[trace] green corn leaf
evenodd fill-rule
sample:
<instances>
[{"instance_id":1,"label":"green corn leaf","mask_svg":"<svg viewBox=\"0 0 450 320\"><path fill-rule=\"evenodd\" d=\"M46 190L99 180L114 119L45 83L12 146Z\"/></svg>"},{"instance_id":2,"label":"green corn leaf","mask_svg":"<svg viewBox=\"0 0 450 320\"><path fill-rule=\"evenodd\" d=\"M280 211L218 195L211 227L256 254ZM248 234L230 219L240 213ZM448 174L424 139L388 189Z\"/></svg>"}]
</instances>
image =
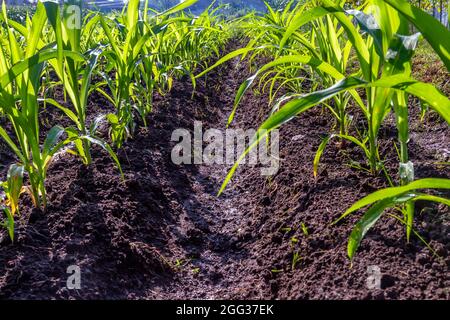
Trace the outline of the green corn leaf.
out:
<instances>
[{"instance_id":1,"label":"green corn leaf","mask_svg":"<svg viewBox=\"0 0 450 320\"><path fill-rule=\"evenodd\" d=\"M340 44L340 38L339 31L335 25L334 21L337 19L333 20L331 16L327 15L326 18L327 23L326 24L326 29L327 39L331 47L330 54L332 54L334 62L333 65L337 65L336 66L340 64L342 60L342 52Z\"/></svg>"},{"instance_id":2,"label":"green corn leaf","mask_svg":"<svg viewBox=\"0 0 450 320\"><path fill-rule=\"evenodd\" d=\"M347 249L349 258L353 258L362 240L367 232L378 220L386 208L399 204L406 204L406 210L412 210L412 212L408 212L405 223L407 228L407 237L409 242L409 240L412 230L414 214L414 207L412 201L418 201L420 200L438 202L450 206L450 200L448 199L437 196L424 194L412 194L408 192L412 190L408 187L407 190L399 194L397 191L391 192L380 199L370 203L374 205L369 208L362 218L358 222L353 229L350 236ZM421 189L425 187L425 185L431 188L435 188L436 187L450 189L450 180L446 179L433 179L421 179L424 180L430 180L420 182L420 180L415 181L420 183L420 187L415 186L414 189ZM403 188L401 187L394 188L389 188L377 191L366 198L378 193L394 189ZM431 180L444 180L439 182L435 181L431 184L429 183Z\"/></svg>"},{"instance_id":3,"label":"green corn leaf","mask_svg":"<svg viewBox=\"0 0 450 320\"><path fill-rule=\"evenodd\" d=\"M372 70L370 70L370 53L362 37L352 23L347 17L344 10L332 1L328 0L323 0L323 6L314 8L306 12L300 12L295 16L286 30L280 42L280 51L284 48L285 44L295 31L304 25L310 22L332 13L340 23L346 32L349 40L352 43L360 62L361 68L365 79L371 79Z\"/></svg>"},{"instance_id":4,"label":"green corn leaf","mask_svg":"<svg viewBox=\"0 0 450 320\"><path fill-rule=\"evenodd\" d=\"M375 192L365 197L358 201L349 208L335 223L339 221L350 214L366 206L378 201L384 200L388 198L392 198L400 196L408 192L420 189L450 189L450 179L434 178L426 178L424 179L416 180L404 186L387 188Z\"/></svg>"},{"instance_id":5,"label":"green corn leaf","mask_svg":"<svg viewBox=\"0 0 450 320\"><path fill-rule=\"evenodd\" d=\"M82 105L86 106L88 97L90 90L89 92L91 82L91 78L95 68L96 68L98 61L99 58L102 53L102 47L98 47L88 52L88 58L87 65L85 66L83 75L81 83L80 96L80 101L82 101Z\"/></svg>"},{"instance_id":6,"label":"green corn leaf","mask_svg":"<svg viewBox=\"0 0 450 320\"><path fill-rule=\"evenodd\" d=\"M180 1L178 4L159 14L158 14L159 16L168 15L172 14L185 9L191 6L197 2L199 1L197 0L183 0L185 1Z\"/></svg>"},{"instance_id":7,"label":"green corn leaf","mask_svg":"<svg viewBox=\"0 0 450 320\"><path fill-rule=\"evenodd\" d=\"M63 52L64 48L62 32L61 23L60 7L58 1L45 1L44 4L48 19L51 25L54 30L56 39L57 47L57 63L55 67L57 73L62 74L63 72L63 66L64 62L63 57Z\"/></svg>"},{"instance_id":8,"label":"green corn leaf","mask_svg":"<svg viewBox=\"0 0 450 320\"><path fill-rule=\"evenodd\" d=\"M396 76L384 77L377 81L370 83L358 78L353 77L347 78L339 82L335 85L329 88L306 95L304 97L292 100L285 105L277 112L270 117L261 125L260 129L271 130L281 125L293 117L330 98L342 92L352 89L367 87L372 87L389 88L401 90L416 96L429 104L436 111L450 124L450 100L441 93L433 86L429 84L423 83L401 75Z\"/></svg>"},{"instance_id":9,"label":"green corn leaf","mask_svg":"<svg viewBox=\"0 0 450 320\"><path fill-rule=\"evenodd\" d=\"M372 228L379 219L385 209L393 204L393 201L390 199L386 199L379 202L371 207L358 222L353 229L350 236L348 243L347 249L348 257L352 259L366 233Z\"/></svg>"},{"instance_id":10,"label":"green corn leaf","mask_svg":"<svg viewBox=\"0 0 450 320\"><path fill-rule=\"evenodd\" d=\"M39 1L36 7L36 11L33 16L32 23L31 34L28 35L26 53L26 58L31 57L35 53L44 27L47 21L47 17L46 17L44 5Z\"/></svg>"},{"instance_id":11,"label":"green corn leaf","mask_svg":"<svg viewBox=\"0 0 450 320\"><path fill-rule=\"evenodd\" d=\"M11 29L7 27L8 40L7 44L9 45L9 51L12 63L14 64L17 63L25 57L23 57L24 53L23 51L20 47ZM8 25L9 25L9 21L7 15L7 10L5 2L3 0L2 5L2 9L3 21Z\"/></svg>"},{"instance_id":12,"label":"green corn leaf","mask_svg":"<svg viewBox=\"0 0 450 320\"><path fill-rule=\"evenodd\" d=\"M435 110L450 124L450 100L441 93L432 85L416 81L416 80L400 75L393 76L381 78L380 80L370 83L355 77L346 78L329 88L306 95L300 98L294 99L285 104L281 109L270 116L259 128L255 137L255 143L248 148L230 170L221 187L219 194L221 194L233 175L239 164L256 144L271 131L276 128L289 121L294 117L306 111L320 103L342 92L352 89L367 87L376 87L398 89L414 95L430 104L431 107Z\"/></svg>"},{"instance_id":13,"label":"green corn leaf","mask_svg":"<svg viewBox=\"0 0 450 320\"><path fill-rule=\"evenodd\" d=\"M75 145L76 151L74 154L78 155L82 160L82 161L86 163L87 157L86 151L83 144L83 140L80 138L80 134L79 131L74 128L70 127L64 129L67 134L68 138L64 142L57 146L57 148L63 147L65 145L71 142ZM50 155L53 156L53 154Z\"/></svg>"},{"instance_id":14,"label":"green corn leaf","mask_svg":"<svg viewBox=\"0 0 450 320\"><path fill-rule=\"evenodd\" d=\"M81 32L80 38L90 38L95 31L97 26L100 21L100 15L95 14L84 24L82 29Z\"/></svg>"},{"instance_id":15,"label":"green corn leaf","mask_svg":"<svg viewBox=\"0 0 450 320\"><path fill-rule=\"evenodd\" d=\"M26 163L26 159L20 150L10 137L8 133L4 130L4 128L0 126L0 135L5 141L8 145L13 151L20 160L22 163Z\"/></svg>"},{"instance_id":16,"label":"green corn leaf","mask_svg":"<svg viewBox=\"0 0 450 320\"><path fill-rule=\"evenodd\" d=\"M63 13L63 17L62 15L64 41L65 41L67 45L70 44L70 49L76 52L80 52L81 36L81 30L83 22L82 12L82 0L64 0Z\"/></svg>"},{"instance_id":17,"label":"green corn leaf","mask_svg":"<svg viewBox=\"0 0 450 320\"><path fill-rule=\"evenodd\" d=\"M306 24L310 22L320 18L330 13L330 11L325 8L321 7L317 7L305 12L299 12L293 17L291 22L283 35L283 37L280 42L280 50L284 47L289 38L291 37L294 32Z\"/></svg>"},{"instance_id":18,"label":"green corn leaf","mask_svg":"<svg viewBox=\"0 0 450 320\"><path fill-rule=\"evenodd\" d=\"M420 194L422 195L418 195L411 200L416 201L429 201L436 202L444 204L448 206L450 206L450 201L449 199L437 196L424 194ZM449 182L450 184L450 181Z\"/></svg>"},{"instance_id":19,"label":"green corn leaf","mask_svg":"<svg viewBox=\"0 0 450 320\"><path fill-rule=\"evenodd\" d=\"M385 55L386 54L391 40L397 34L405 35L409 34L409 27L406 19L401 16L398 11L397 11L388 5L382 0L373 0L374 4L371 8L378 21L380 26L383 33L382 42L382 49ZM380 56L383 57L383 55Z\"/></svg>"},{"instance_id":20,"label":"green corn leaf","mask_svg":"<svg viewBox=\"0 0 450 320\"><path fill-rule=\"evenodd\" d=\"M3 20L5 20L10 27L11 27L18 32L23 36L26 37L28 34L28 29L24 26L17 22L13 20L6 20L2 17L0 17L0 21Z\"/></svg>"},{"instance_id":21,"label":"green corn leaf","mask_svg":"<svg viewBox=\"0 0 450 320\"><path fill-rule=\"evenodd\" d=\"M7 228L9 236L12 242L13 240L14 242L14 221L14 217L10 211L9 208L4 207L3 210L7 218L7 220L5 224L6 229Z\"/></svg>"},{"instance_id":22,"label":"green corn leaf","mask_svg":"<svg viewBox=\"0 0 450 320\"><path fill-rule=\"evenodd\" d=\"M315 157L313 163L313 169L314 177L317 177L318 172L318 168L320 160L325 149L330 140L334 138L340 138L351 142L357 145L365 154L368 158L370 152L364 144L364 143L355 138L355 137L347 135L335 134L333 134L323 139L317 151L316 152Z\"/></svg>"},{"instance_id":23,"label":"green corn leaf","mask_svg":"<svg viewBox=\"0 0 450 320\"><path fill-rule=\"evenodd\" d=\"M104 120L105 119L105 115L101 115L96 117L95 117L93 121L91 122L89 130L91 136L95 136L100 125Z\"/></svg>"},{"instance_id":24,"label":"green corn leaf","mask_svg":"<svg viewBox=\"0 0 450 320\"><path fill-rule=\"evenodd\" d=\"M45 159L48 155L52 154L53 149L58 143L58 142L63 134L65 133L65 129L63 127L59 126L53 126L49 131L44 142L43 149L42 154L43 152L43 158Z\"/></svg>"},{"instance_id":25,"label":"green corn leaf","mask_svg":"<svg viewBox=\"0 0 450 320\"><path fill-rule=\"evenodd\" d=\"M81 128L79 120L76 114L71 110L70 109L63 106L59 103L53 99L49 98L38 100L40 101L45 101L45 102L50 104L61 110L61 111L65 113L65 115L73 121L79 129Z\"/></svg>"},{"instance_id":26,"label":"green corn leaf","mask_svg":"<svg viewBox=\"0 0 450 320\"><path fill-rule=\"evenodd\" d=\"M374 16L370 14L367 14L361 11L357 10L347 10L346 13L350 15L353 15L363 31L367 32L374 40L375 46L376 51L380 57L384 57L383 42L383 33Z\"/></svg>"},{"instance_id":27,"label":"green corn leaf","mask_svg":"<svg viewBox=\"0 0 450 320\"><path fill-rule=\"evenodd\" d=\"M390 102L394 100L394 104L398 122L397 121L398 128L401 134L404 134L405 128L407 131L408 122L407 99L407 95L399 92L394 96L394 90L387 88L378 88L375 92L375 102L373 106L371 119L372 123L373 134L377 136L382 123L389 110ZM383 76L390 76L401 73L405 76L411 76L411 59L417 46L420 34L418 33L411 36L393 35L385 58L386 62L383 71ZM396 103L398 102L405 102L403 103Z\"/></svg>"},{"instance_id":28,"label":"green corn leaf","mask_svg":"<svg viewBox=\"0 0 450 320\"><path fill-rule=\"evenodd\" d=\"M110 113L106 115L106 117L109 123L114 125L118 125L119 123L119 119L116 114Z\"/></svg>"},{"instance_id":29,"label":"green corn leaf","mask_svg":"<svg viewBox=\"0 0 450 320\"><path fill-rule=\"evenodd\" d=\"M442 24L432 16L418 8L409 4L406 0L382 0L397 10L413 24L414 24L422 34L424 38L428 41L435 51L440 57L447 68L450 73L450 31L446 29L444 25Z\"/></svg>"},{"instance_id":30,"label":"green corn leaf","mask_svg":"<svg viewBox=\"0 0 450 320\"><path fill-rule=\"evenodd\" d=\"M113 52L118 56L116 57L121 59L122 55L120 53L122 52L119 48L118 44L115 37L112 36L111 30L104 18L103 15L100 15L100 23L107 37L109 42L108 44L112 46Z\"/></svg>"},{"instance_id":31,"label":"green corn leaf","mask_svg":"<svg viewBox=\"0 0 450 320\"><path fill-rule=\"evenodd\" d=\"M128 30L129 30L133 29L136 25L139 17L139 12L140 0L130 0L128 1L127 10L127 26Z\"/></svg>"},{"instance_id":32,"label":"green corn leaf","mask_svg":"<svg viewBox=\"0 0 450 320\"><path fill-rule=\"evenodd\" d=\"M23 165L12 164L9 168L7 175L8 193L8 197L10 201L11 215L15 215L18 210L19 199L23 183L23 179L24 169Z\"/></svg>"},{"instance_id":33,"label":"green corn leaf","mask_svg":"<svg viewBox=\"0 0 450 320\"><path fill-rule=\"evenodd\" d=\"M244 81L239 88L235 97L234 105L231 113L228 119L228 126L233 121L237 108L242 99L244 95L252 85L256 78L261 74L270 69L280 65L292 63L297 64L303 64L308 65L314 69L320 71L329 75L336 80L340 80L344 78L344 75L339 72L336 68L326 62L311 56L303 55L292 55L280 57L269 63L260 68L255 74ZM364 107L364 104L357 92L354 90L349 90L350 93L354 98L358 105Z\"/></svg>"},{"instance_id":34,"label":"green corn leaf","mask_svg":"<svg viewBox=\"0 0 450 320\"><path fill-rule=\"evenodd\" d=\"M329 136L324 138L320 144L315 156L313 163L313 171L314 177L317 177L318 172L318 168L321 157L328 143L332 138L333 136L331 135Z\"/></svg>"},{"instance_id":35,"label":"green corn leaf","mask_svg":"<svg viewBox=\"0 0 450 320\"><path fill-rule=\"evenodd\" d=\"M57 51L53 49L48 49L39 52L32 56L16 64L8 70L7 74L2 75L0 78L0 88L6 87L18 76L24 72L37 65L49 60L57 58ZM69 51L63 51L63 56L68 56L77 61L84 61L84 57L80 54L75 52Z\"/></svg>"},{"instance_id":36,"label":"green corn leaf","mask_svg":"<svg viewBox=\"0 0 450 320\"><path fill-rule=\"evenodd\" d=\"M241 48L229 53L220 59L214 64L211 66L207 68L199 74L195 76L195 78L199 78L214 69L228 61L238 56L244 55L250 51L257 49L255 48Z\"/></svg>"},{"instance_id":37,"label":"green corn leaf","mask_svg":"<svg viewBox=\"0 0 450 320\"><path fill-rule=\"evenodd\" d=\"M407 67L411 64L411 59L418 44L421 34L417 33L411 36L395 35L392 39L388 51L386 58L388 64L385 71L388 75L392 75L397 73L406 72L408 76L411 70Z\"/></svg>"},{"instance_id":38,"label":"green corn leaf","mask_svg":"<svg viewBox=\"0 0 450 320\"><path fill-rule=\"evenodd\" d=\"M247 148L239 157L236 162L230 170L224 180L218 193L219 197L223 192L233 176L239 165L245 158L253 148L257 146L259 142L269 134L269 131L259 129L251 141L249 146Z\"/></svg>"}]
</instances>

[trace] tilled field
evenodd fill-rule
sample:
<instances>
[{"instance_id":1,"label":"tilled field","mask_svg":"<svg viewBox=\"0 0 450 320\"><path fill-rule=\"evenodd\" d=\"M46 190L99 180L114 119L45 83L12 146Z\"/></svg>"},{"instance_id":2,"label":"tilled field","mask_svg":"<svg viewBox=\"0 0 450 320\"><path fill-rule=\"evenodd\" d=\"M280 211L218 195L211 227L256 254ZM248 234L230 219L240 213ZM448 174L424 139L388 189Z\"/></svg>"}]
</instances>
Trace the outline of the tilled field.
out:
<instances>
[{"instance_id":1,"label":"tilled field","mask_svg":"<svg viewBox=\"0 0 450 320\"><path fill-rule=\"evenodd\" d=\"M16 226L16 241L12 244L5 232L0 243L0 299L334 299L449 299L450 227L448 207L418 203L415 228L429 243L439 256L435 256L416 236L407 244L404 225L387 215L368 233L351 265L346 253L347 239L358 215L352 216L337 225L331 225L350 205L365 195L387 185L385 179L348 167L350 159L363 161L363 155L350 145L333 144L324 153L317 180L312 176L312 162L320 141L332 125L334 119L319 109L306 113L282 127L280 142L280 169L274 177L262 177L257 167L241 166L223 196L216 195L229 167L225 165L175 165L170 158L175 143L171 138L172 131L181 127L193 131L195 121L202 121L204 128L224 129L237 88L248 75L247 67L233 60L199 81L194 94L188 77L175 82L172 91L165 96L155 95L154 110L148 120L149 128L141 128L118 152L125 178L123 182L110 157L101 149L93 148L93 165L87 167L71 154L62 154L52 162L47 183L49 206L45 213L33 208L27 196L22 199L20 218ZM418 109L412 108L410 155L416 167L416 177L450 177L448 170L438 164L445 157L450 141L448 124L430 114L421 122ZM254 128L261 120L268 103L267 96L253 92L244 98L233 124L234 128ZM388 159L386 166L393 175L397 169L392 145L396 138L395 124L388 119L381 129L380 141L382 156ZM69 265L79 265L82 277L82 287L79 291L66 289L67 269ZM99 111L111 107L106 100L93 96L88 104ZM377 290L367 286L374 269L381 273L381 287ZM58 122L58 111L48 106L45 115L49 123ZM14 158L6 150L1 157L11 162Z\"/></svg>"}]
</instances>

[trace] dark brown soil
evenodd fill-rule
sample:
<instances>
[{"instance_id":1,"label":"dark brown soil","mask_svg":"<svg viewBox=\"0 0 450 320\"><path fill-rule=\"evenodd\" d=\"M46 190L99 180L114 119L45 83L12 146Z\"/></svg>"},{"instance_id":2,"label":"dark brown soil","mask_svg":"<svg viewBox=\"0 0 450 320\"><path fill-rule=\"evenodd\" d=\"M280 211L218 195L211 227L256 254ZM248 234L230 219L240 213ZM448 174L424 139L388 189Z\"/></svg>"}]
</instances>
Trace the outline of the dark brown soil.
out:
<instances>
[{"instance_id":1,"label":"dark brown soil","mask_svg":"<svg viewBox=\"0 0 450 320\"><path fill-rule=\"evenodd\" d=\"M364 162L361 152L351 146L341 150L333 143L324 154L317 181L312 176L312 161L321 139L333 126L333 119L319 108L291 121L281 129L280 170L273 178L260 177L259 168L241 167L226 192L218 198L216 194L227 171L228 166L174 165L170 156L175 142L171 142L172 130L179 128L193 129L194 121L203 121L204 128L224 129L236 90L248 72L245 66L234 61L199 81L197 89L191 100L192 87L187 79L176 82L172 92L164 97L156 95L154 111L149 120L149 128L140 130L118 153L125 175L123 182L110 158L100 150L94 149L94 165L86 167L68 153L56 160L49 170L48 187L50 204L45 214L33 208L25 197L17 224L16 240L12 245L4 233L0 245L0 298L9 299L325 299L449 299L450 219L448 208L421 203L417 207L416 229L430 244L440 257L435 257L421 241L414 237L408 245L403 225L386 215L363 241L352 266L346 256L347 239L358 214L335 226L329 224L359 198L387 184L385 179L349 167L350 160ZM448 126L431 114L421 123L415 106L413 114L410 152L418 177L450 177L449 171L435 163L449 160L450 139ZM249 94L240 106L234 127L255 128L267 110L267 96ZM383 156L392 175L397 170L393 143L397 135L392 119L382 129L381 140ZM66 289L67 269L71 264L81 267L81 290ZM367 288L368 269L374 266L381 270L381 290ZM103 107L104 100L95 100L92 105ZM300 257L293 267L293 255ZM302 230L302 224L308 229L308 236Z\"/></svg>"}]
</instances>

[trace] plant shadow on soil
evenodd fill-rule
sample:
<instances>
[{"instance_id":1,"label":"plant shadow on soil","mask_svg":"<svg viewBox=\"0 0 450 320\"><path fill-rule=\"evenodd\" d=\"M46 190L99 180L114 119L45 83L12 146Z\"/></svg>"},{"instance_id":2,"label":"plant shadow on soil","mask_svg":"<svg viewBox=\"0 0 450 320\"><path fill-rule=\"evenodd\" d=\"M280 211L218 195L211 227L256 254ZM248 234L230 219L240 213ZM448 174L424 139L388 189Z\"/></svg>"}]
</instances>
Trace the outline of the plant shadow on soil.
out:
<instances>
[{"instance_id":1,"label":"plant shadow on soil","mask_svg":"<svg viewBox=\"0 0 450 320\"><path fill-rule=\"evenodd\" d=\"M450 283L448 278L450 226L448 208L418 203L417 231L426 238L442 258L437 258L416 238L407 245L403 226L386 216L366 237L351 268L345 252L348 235L357 219L356 215L335 226L329 224L357 199L387 184L383 177L375 177L348 167L349 159L363 161L360 151L351 145L342 150L332 143L324 154L317 181L312 176L312 161L321 138L332 126L334 120L320 109L310 111L281 128L280 152L281 164L279 172L271 178L260 177L258 168L241 167L224 195L218 198L216 194L228 168L224 166L174 165L171 160L171 151L176 142L170 141L173 129L184 128L193 131L194 121L203 121L205 127L224 129L236 90L248 74L247 67L232 61L199 81L194 96L188 79L177 80L172 91L165 96L155 95L154 111L149 118L149 128L140 128L118 153L126 177L123 182L111 160L103 151L93 147L93 166L86 167L68 153L51 163L48 179L49 206L45 214L32 208L30 199L23 197L20 217L17 222L16 239L12 245L4 233L0 245L0 299L194 299L259 298L296 299L385 299L427 298L448 299ZM450 145L448 126L435 118L427 127L420 123L417 109L412 116L411 156L419 177L450 177L449 171L435 164L441 156L439 152ZM267 108L267 96L251 93L244 98L233 127L252 128L263 119L259 111ZM387 119L380 143L387 162L388 170L395 176L395 151L391 146L397 135L391 119ZM72 264L81 268L81 290L66 289L67 269ZM371 290L366 285L371 265L381 269L381 288ZM111 110L106 101L94 96L90 104L98 110ZM49 113L49 123L60 118ZM308 229L308 236L302 232L302 224ZM300 259L293 265L294 254Z\"/></svg>"}]
</instances>

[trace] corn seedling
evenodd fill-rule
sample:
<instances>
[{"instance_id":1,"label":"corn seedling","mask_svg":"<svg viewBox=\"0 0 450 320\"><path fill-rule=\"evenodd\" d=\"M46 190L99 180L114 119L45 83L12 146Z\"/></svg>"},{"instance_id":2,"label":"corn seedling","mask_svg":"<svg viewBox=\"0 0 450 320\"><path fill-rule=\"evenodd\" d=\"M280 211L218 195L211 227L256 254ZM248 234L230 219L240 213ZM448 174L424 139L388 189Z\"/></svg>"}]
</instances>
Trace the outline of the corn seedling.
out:
<instances>
[{"instance_id":1,"label":"corn seedling","mask_svg":"<svg viewBox=\"0 0 450 320\"><path fill-rule=\"evenodd\" d=\"M230 171L221 188L219 194L223 191L240 162L248 153L254 147L274 129L287 122L294 117L327 100L345 92L349 92L361 106L368 123L367 137L361 140L351 136L336 134L327 139L322 143L316 156L315 163L316 168L326 144L332 137L337 136L356 144L362 149L369 160L370 171L375 174L379 166L379 161L377 137L381 124L390 110L393 103L396 112L400 143L404 150L401 160L406 160L407 122L407 95L413 95L426 102L448 122L450 121L450 100L432 85L412 79L410 75L410 59L419 35L407 36L395 34L407 28L405 21L382 2L375 1L379 8L395 18L388 21L381 20L371 14L353 10L349 13L355 16L360 27L368 34L365 41L359 31L351 22L347 14L342 8L330 1L324 0L325 6L319 6L312 9L308 13L303 12L292 20L281 41L279 48L283 48L286 41L296 30L307 23L331 14L337 19L344 29L356 53L361 69L355 74L346 77L330 64L320 59L310 56L298 55L280 57L262 67L255 75L245 81L239 89L235 101L235 107L230 117L231 121L237 106L245 92L251 85L258 75L278 65L289 63L300 63L308 65L335 78L338 82L330 87L294 98L276 109L260 127L250 147L244 152ZM362 105L356 89L366 89L366 104ZM401 167L407 164L401 162Z\"/></svg>"},{"instance_id":2,"label":"corn seedling","mask_svg":"<svg viewBox=\"0 0 450 320\"><path fill-rule=\"evenodd\" d=\"M402 205L401 210L405 219L402 221L406 226L408 241L413 230L414 210L414 202L418 200L424 200L443 203L450 206L450 201L446 198L430 195L418 193L417 190L422 189L450 189L450 181L446 179L425 179L414 181L414 169L412 163L408 161L407 143L409 139L408 134L408 115L407 106L404 95L397 93L396 99L393 103L397 118L397 127L399 132L400 152L400 180L402 187L391 188L380 190L360 200L344 213L340 219L357 210L369 204L373 204L361 219L352 231L348 245L348 256L352 259L362 239L366 233L379 219L386 208ZM395 1L385 0L390 5L419 29L450 71L450 32L432 17L419 9L410 5L405 1ZM406 68L410 72L411 65L407 63ZM448 124L448 118L445 118Z\"/></svg>"},{"instance_id":3,"label":"corn seedling","mask_svg":"<svg viewBox=\"0 0 450 320\"><path fill-rule=\"evenodd\" d=\"M305 223L302 222L301 224L301 228L304 235L304 236L308 237L306 236L309 236L309 231Z\"/></svg>"},{"instance_id":4,"label":"corn seedling","mask_svg":"<svg viewBox=\"0 0 450 320\"><path fill-rule=\"evenodd\" d=\"M48 133L41 148L40 141L38 115L39 111L38 94L40 90L40 78L46 61L54 59L58 56L70 56L75 60L83 60L83 57L73 52L67 51L58 52L50 45L45 45L39 40L47 19L44 5L38 1L36 10L32 20L28 19L26 26L22 26L15 22L8 19L5 4L2 5L2 18L1 22L5 27L1 29L2 39L9 39L3 42L0 48L0 103L3 112L7 117L14 129L17 143L10 138L4 128L0 127L0 135L16 155L20 161L28 175L30 186L27 188L36 207L47 207L45 181L47 170L53 155L69 141L58 142L64 133L64 129L59 126L53 127ZM15 30L19 30L24 43L19 43L16 38Z\"/></svg>"},{"instance_id":5,"label":"corn seedling","mask_svg":"<svg viewBox=\"0 0 450 320\"><path fill-rule=\"evenodd\" d=\"M132 91L133 76L145 41L140 41L138 30L139 9L140 1L136 0L131 0L120 16L120 20L113 21L101 15L100 22L108 41L109 48L103 52L108 61L106 71L103 75L111 92L112 97L101 91L113 103L116 108L116 114L108 114L107 118L111 126L111 139L116 147L120 147L127 138L131 135L134 130L134 122L132 112L132 105L130 98ZM114 70L115 78L109 77L108 72ZM112 29L111 23L116 24L117 28Z\"/></svg>"},{"instance_id":6,"label":"corn seedling","mask_svg":"<svg viewBox=\"0 0 450 320\"><path fill-rule=\"evenodd\" d=\"M90 148L92 144L97 144L107 151L116 163L121 171L120 164L116 155L108 144L100 138L96 136L97 127L100 119L98 119L88 126L87 121L87 105L89 95L93 89L91 85L91 79L97 65L99 57L103 50L98 46L83 53L81 47L82 40L83 35L89 36L99 21L99 16L95 16L86 23L83 24L81 0L65 0L61 16L60 7L58 3L48 1L44 2L49 20L55 32L55 36L58 50L58 58L49 61L55 72L61 80L64 89L73 105L73 110L63 106L54 100L49 98L45 99L45 102L49 103L60 109L67 117L73 121L75 127L66 128L65 130L69 137L73 139L76 150L69 151L78 155L87 166L92 163ZM69 56L64 57L63 52L68 51L75 52L82 56L87 56L86 61L75 60Z\"/></svg>"},{"instance_id":7,"label":"corn seedling","mask_svg":"<svg viewBox=\"0 0 450 320\"><path fill-rule=\"evenodd\" d=\"M421 190L430 189L450 189L450 179L427 178L414 181L404 186L387 188L375 192L361 199L351 206L335 223L358 210L367 206L371 206L355 226L352 231L348 243L348 255L351 260L354 256L356 251L368 230L373 227L380 218L385 210L389 208L399 206L420 200L436 202L450 206L450 201L443 197L421 192ZM412 225L409 219L408 212L403 210L404 214L403 222L408 227Z\"/></svg>"},{"instance_id":8,"label":"corn seedling","mask_svg":"<svg viewBox=\"0 0 450 320\"><path fill-rule=\"evenodd\" d=\"M3 190L0 207L5 216L4 219L0 220L0 224L7 229L9 236L12 241L14 240L14 218L15 214L19 212L19 197L23 190L23 178L24 168L20 165L12 164L8 171L7 177L7 181L3 182L0 182L0 186L4 189Z\"/></svg>"},{"instance_id":9,"label":"corn seedling","mask_svg":"<svg viewBox=\"0 0 450 320\"><path fill-rule=\"evenodd\" d=\"M292 271L296 269L297 264L303 259L300 255L301 254L297 251L294 251L293 254L291 266L291 269Z\"/></svg>"},{"instance_id":10,"label":"corn seedling","mask_svg":"<svg viewBox=\"0 0 450 320\"><path fill-rule=\"evenodd\" d=\"M313 172L316 177L321 157L329 142L336 138L354 143L363 151L368 161L368 171L374 175L384 168L378 150L378 134L383 121L392 110L395 114L399 146L399 179L402 186L414 186L414 168L408 157L409 128L408 121L408 104L410 96L414 96L438 113L446 122L450 124L450 100L432 85L415 80L411 75L411 60L418 42L422 36L429 42L449 70L450 34L442 24L426 13L404 1L378 0L365 1L359 9L347 10L343 8L345 1L322 0L297 7L290 13L271 10L263 20L270 21L270 25L256 30L255 38L250 41L246 48L239 49L225 56L214 65L200 73L197 77L201 76L230 59L239 56L245 57L249 52L253 52L250 61L261 52L273 57L272 61L262 66L238 88L228 125L232 121L243 95L256 82L261 87L269 86L270 99L273 103L270 114L260 127L251 143L228 173L218 194L223 192L240 163L254 147L272 131L297 116L318 105L325 105L337 120L339 132L331 134L322 141L316 153L313 165ZM405 217L406 232L408 241L412 230L415 197L402 197L384 201L374 205L366 215L370 217L393 205L400 205ZM347 107L351 100L358 106L365 118L367 127L360 137L349 135ZM307 67L317 78L320 85L311 87L310 92L294 91L298 85L298 79ZM274 101L275 86L297 83L287 86L290 93ZM409 34L412 23L421 33ZM366 226L371 219L363 218L361 223ZM348 65L353 58L358 67ZM306 25L312 25L312 32L305 29ZM353 251L358 246L352 245Z\"/></svg>"},{"instance_id":11,"label":"corn seedling","mask_svg":"<svg viewBox=\"0 0 450 320\"><path fill-rule=\"evenodd\" d=\"M111 125L111 137L114 144L119 148L126 139L132 135L135 127L135 122L132 109L137 109L144 121L146 115L151 109L151 97L147 95L145 100L146 106L135 102L135 93L139 97L138 91L142 91L142 83L146 83L146 89L149 93L153 93L154 83L151 73L157 80L163 77L170 86L171 79L167 75L167 65L161 64L152 56L159 54L160 47L149 49L148 45L152 43L152 39L159 35L164 37L164 30L174 21L166 17L194 4L198 0L187 0L155 16L162 20L151 26L146 22L149 18L145 8L142 20L139 15L140 0L131 0L121 14L112 21L101 15L100 22L108 41L108 47L103 54L107 59L108 63L103 76L111 92L111 97L104 90L98 90L113 103L117 110L116 114L108 114L107 118ZM113 70L115 75L112 79L107 73ZM140 73L144 78L137 77ZM114 29L111 24L116 25Z\"/></svg>"}]
</instances>

